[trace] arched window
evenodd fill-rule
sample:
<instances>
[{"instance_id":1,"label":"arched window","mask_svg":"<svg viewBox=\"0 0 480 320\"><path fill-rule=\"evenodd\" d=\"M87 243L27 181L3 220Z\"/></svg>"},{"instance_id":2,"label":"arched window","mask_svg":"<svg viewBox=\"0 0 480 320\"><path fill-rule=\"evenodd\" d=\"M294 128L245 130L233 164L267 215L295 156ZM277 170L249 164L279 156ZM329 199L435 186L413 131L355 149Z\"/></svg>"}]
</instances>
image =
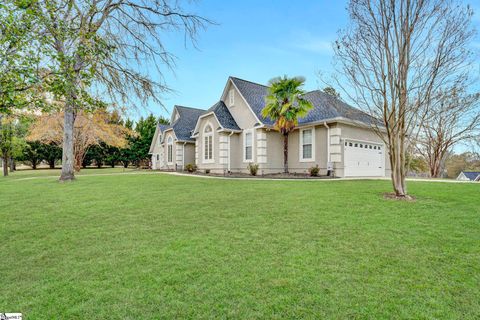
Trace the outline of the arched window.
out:
<instances>
[{"instance_id":1,"label":"arched window","mask_svg":"<svg viewBox=\"0 0 480 320\"><path fill-rule=\"evenodd\" d=\"M173 161L173 138L170 136L167 141L167 161L170 163L174 162Z\"/></svg>"},{"instance_id":2,"label":"arched window","mask_svg":"<svg viewBox=\"0 0 480 320\"><path fill-rule=\"evenodd\" d=\"M209 123L204 129L204 157L203 159L208 162L209 161L213 161L213 129L212 127Z\"/></svg>"}]
</instances>

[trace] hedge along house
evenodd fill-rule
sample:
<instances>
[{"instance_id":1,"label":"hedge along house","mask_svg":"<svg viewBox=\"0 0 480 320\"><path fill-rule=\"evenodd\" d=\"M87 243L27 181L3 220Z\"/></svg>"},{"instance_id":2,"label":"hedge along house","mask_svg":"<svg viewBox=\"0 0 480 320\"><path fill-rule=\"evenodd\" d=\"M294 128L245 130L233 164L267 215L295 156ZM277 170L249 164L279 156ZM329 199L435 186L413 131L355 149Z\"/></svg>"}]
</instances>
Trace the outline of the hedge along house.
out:
<instances>
[{"instance_id":1,"label":"hedge along house","mask_svg":"<svg viewBox=\"0 0 480 320\"><path fill-rule=\"evenodd\" d=\"M176 106L172 114L172 126L158 126L150 149L153 169L183 169L187 163L196 164L199 170L209 170L214 173L237 172L248 172L247 166L251 163L259 164L259 172L266 174L283 172L283 136L272 128L274 123L271 119L262 117L261 112L265 105L265 99L268 90L266 86L230 76L218 103L207 110L203 110ZM310 168L319 165L320 174L327 174L327 170L333 170L338 177L355 177L385 176L390 174L390 165L382 140L372 129L373 118L361 111L319 90L314 90L303 95L314 107L307 116L299 119L298 127L289 135L289 172L304 173ZM179 126L184 134L178 134Z\"/></svg>"}]
</instances>

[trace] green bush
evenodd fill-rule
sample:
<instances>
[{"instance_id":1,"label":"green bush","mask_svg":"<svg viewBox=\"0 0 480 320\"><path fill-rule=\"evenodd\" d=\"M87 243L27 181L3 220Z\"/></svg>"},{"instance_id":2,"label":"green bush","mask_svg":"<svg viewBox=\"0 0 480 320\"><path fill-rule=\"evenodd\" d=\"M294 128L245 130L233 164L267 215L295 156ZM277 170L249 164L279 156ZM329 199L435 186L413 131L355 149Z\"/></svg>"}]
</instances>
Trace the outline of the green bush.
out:
<instances>
[{"instance_id":1,"label":"green bush","mask_svg":"<svg viewBox=\"0 0 480 320\"><path fill-rule=\"evenodd\" d=\"M193 164L190 163L186 165L185 168L189 173L192 173L197 171L197 166L194 164Z\"/></svg>"},{"instance_id":2,"label":"green bush","mask_svg":"<svg viewBox=\"0 0 480 320\"><path fill-rule=\"evenodd\" d=\"M319 168L317 164L315 167L311 167L309 170L309 172L310 176L315 177L319 175L320 168Z\"/></svg>"},{"instance_id":3,"label":"green bush","mask_svg":"<svg viewBox=\"0 0 480 320\"><path fill-rule=\"evenodd\" d=\"M248 168L249 172L250 170L250 175L255 176L256 176L258 171L259 165L254 163L250 163L247 168Z\"/></svg>"}]
</instances>

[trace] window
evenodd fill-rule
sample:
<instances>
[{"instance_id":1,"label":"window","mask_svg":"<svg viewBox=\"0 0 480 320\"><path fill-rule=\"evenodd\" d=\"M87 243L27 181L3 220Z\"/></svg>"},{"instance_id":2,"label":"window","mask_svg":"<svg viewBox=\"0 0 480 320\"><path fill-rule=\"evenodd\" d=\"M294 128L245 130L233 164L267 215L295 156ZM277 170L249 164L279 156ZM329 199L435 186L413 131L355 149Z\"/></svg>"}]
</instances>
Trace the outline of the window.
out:
<instances>
[{"instance_id":1,"label":"window","mask_svg":"<svg viewBox=\"0 0 480 320\"><path fill-rule=\"evenodd\" d=\"M162 135L159 135L158 138L158 142L159 146L161 146L162 140Z\"/></svg>"},{"instance_id":2,"label":"window","mask_svg":"<svg viewBox=\"0 0 480 320\"><path fill-rule=\"evenodd\" d=\"M351 148L353 144L350 142L349 145Z\"/></svg>"},{"instance_id":3,"label":"window","mask_svg":"<svg viewBox=\"0 0 480 320\"><path fill-rule=\"evenodd\" d=\"M347 142L345 142L344 145L347 146Z\"/></svg>"},{"instance_id":4,"label":"window","mask_svg":"<svg viewBox=\"0 0 480 320\"><path fill-rule=\"evenodd\" d=\"M252 161L253 159L253 133L251 132L245 132L244 137L244 160L247 161Z\"/></svg>"},{"instance_id":5,"label":"window","mask_svg":"<svg viewBox=\"0 0 480 320\"><path fill-rule=\"evenodd\" d=\"M229 105L231 108L234 104L234 91L232 88L229 92Z\"/></svg>"},{"instance_id":6,"label":"window","mask_svg":"<svg viewBox=\"0 0 480 320\"><path fill-rule=\"evenodd\" d=\"M204 160L207 161L213 161L213 130L210 124L209 124L205 127L204 132Z\"/></svg>"},{"instance_id":7,"label":"window","mask_svg":"<svg viewBox=\"0 0 480 320\"><path fill-rule=\"evenodd\" d=\"M359 144L355 143L354 147L358 147L358 145Z\"/></svg>"},{"instance_id":8,"label":"window","mask_svg":"<svg viewBox=\"0 0 480 320\"><path fill-rule=\"evenodd\" d=\"M300 161L313 161L314 159L314 129L312 128L308 128L310 129L306 129L300 130Z\"/></svg>"},{"instance_id":9,"label":"window","mask_svg":"<svg viewBox=\"0 0 480 320\"><path fill-rule=\"evenodd\" d=\"M173 161L173 138L171 136L168 138L167 145L167 161L168 163L172 163Z\"/></svg>"},{"instance_id":10,"label":"window","mask_svg":"<svg viewBox=\"0 0 480 320\"><path fill-rule=\"evenodd\" d=\"M159 161L159 154L156 155L156 160Z\"/></svg>"}]
</instances>

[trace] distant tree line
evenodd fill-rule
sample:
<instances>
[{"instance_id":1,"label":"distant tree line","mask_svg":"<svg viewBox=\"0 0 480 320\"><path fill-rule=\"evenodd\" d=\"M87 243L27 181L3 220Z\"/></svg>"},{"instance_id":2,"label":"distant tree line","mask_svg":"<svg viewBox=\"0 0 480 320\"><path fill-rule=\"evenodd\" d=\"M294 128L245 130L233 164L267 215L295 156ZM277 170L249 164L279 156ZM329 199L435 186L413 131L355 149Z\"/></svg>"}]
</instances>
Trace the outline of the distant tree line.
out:
<instances>
[{"instance_id":1,"label":"distant tree line","mask_svg":"<svg viewBox=\"0 0 480 320\"><path fill-rule=\"evenodd\" d=\"M128 119L124 120L114 112L110 112L108 116L108 125L114 125L125 129L110 132L102 127L101 136L90 137L79 162L81 167L95 166L99 168L105 166L114 167L120 165L124 167L133 166L137 167L148 166L149 160L149 148L158 123L168 124L168 120L162 117L157 118L151 114L146 117L142 117L135 121ZM9 149L10 158L9 162L10 170L14 170L16 161L29 166L33 169L37 169L42 162L52 169L61 164L62 156L62 134L61 130L56 130L52 124L52 116L48 115L46 120L40 116L33 122L29 116L17 117L8 123L4 121L4 133L8 138L1 141L10 141L8 145L0 146ZM91 135L96 135L90 124L89 130L83 130ZM121 147L117 142L120 138L126 142ZM119 137L119 132L124 132L124 137ZM108 138L104 137L106 133L112 136Z\"/></svg>"}]
</instances>

